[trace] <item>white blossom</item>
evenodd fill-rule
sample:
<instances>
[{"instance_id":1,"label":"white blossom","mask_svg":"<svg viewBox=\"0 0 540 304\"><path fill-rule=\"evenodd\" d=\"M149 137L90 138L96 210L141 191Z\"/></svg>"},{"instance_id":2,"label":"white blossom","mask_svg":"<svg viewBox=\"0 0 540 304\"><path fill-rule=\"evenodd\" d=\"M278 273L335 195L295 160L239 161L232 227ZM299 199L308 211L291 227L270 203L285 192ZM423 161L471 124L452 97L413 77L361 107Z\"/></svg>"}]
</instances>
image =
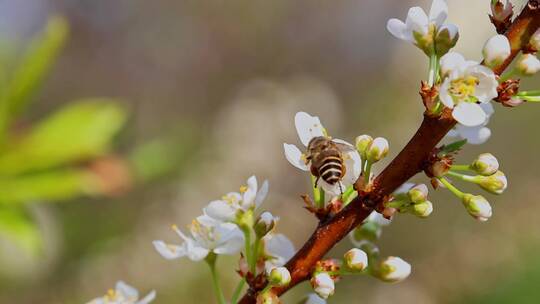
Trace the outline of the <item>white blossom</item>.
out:
<instances>
[{"instance_id":1,"label":"white blossom","mask_svg":"<svg viewBox=\"0 0 540 304\"><path fill-rule=\"evenodd\" d=\"M321 298L326 299L330 296L334 294L335 289L335 285L333 280L329 274L325 272L319 272L314 275L311 280L311 284L316 294L320 296Z\"/></svg>"},{"instance_id":2,"label":"white blossom","mask_svg":"<svg viewBox=\"0 0 540 304\"><path fill-rule=\"evenodd\" d=\"M464 126L472 127L481 125L486 122L488 115L479 104L488 103L499 94L497 92L498 82L495 75L492 70L474 61L466 61L462 55L457 53L447 53L441 60L441 72L443 77L445 77L440 89L440 100L446 106L453 109L452 114L455 119Z\"/></svg>"},{"instance_id":3,"label":"white blossom","mask_svg":"<svg viewBox=\"0 0 540 304\"><path fill-rule=\"evenodd\" d=\"M494 156L490 153L482 153L473 161L470 167L474 170L479 174L487 176L491 175L497 172L499 168L499 163L496 157Z\"/></svg>"},{"instance_id":4,"label":"white blossom","mask_svg":"<svg viewBox=\"0 0 540 304\"><path fill-rule=\"evenodd\" d=\"M265 179L260 189L258 189L258 183L255 176L251 176L247 181L247 186L243 186L240 188L240 192L231 192L222 197L221 199L210 202L208 206L203 209L205 215L220 221L234 221L239 213L258 208L268 193L268 183Z\"/></svg>"},{"instance_id":5,"label":"white blossom","mask_svg":"<svg viewBox=\"0 0 540 304\"><path fill-rule=\"evenodd\" d=\"M351 249L345 253L344 258L346 265L351 269L358 271L362 271L367 268L368 264L368 257L366 253L362 250L357 248L352 248L354 249Z\"/></svg>"},{"instance_id":6,"label":"white blossom","mask_svg":"<svg viewBox=\"0 0 540 304\"><path fill-rule=\"evenodd\" d=\"M391 224L391 219L387 219L382 215L379 213L375 211L372 211L370 214L363 222L373 222L379 225L380 226L387 226Z\"/></svg>"},{"instance_id":7,"label":"white blossom","mask_svg":"<svg viewBox=\"0 0 540 304\"><path fill-rule=\"evenodd\" d=\"M457 40L458 34L458 27L453 24L444 24L448 15L448 7L445 0L434 0L430 9L429 16L425 13L423 9L419 7L413 7L409 9L405 22L394 18L390 19L387 24L387 30L396 38L410 42L422 49L427 54L432 53L434 46L433 41L441 42L439 46L434 45L438 48L437 53L442 54L446 53L448 49L454 46Z\"/></svg>"},{"instance_id":8,"label":"white blossom","mask_svg":"<svg viewBox=\"0 0 540 304\"><path fill-rule=\"evenodd\" d=\"M171 227L180 237L184 242L180 245L168 244L160 240L152 241L155 248L165 259L176 259L186 256L193 261L202 261L211 252L220 255L230 255L238 253L242 247L244 242L244 235L236 224L228 223L221 223L209 220L206 216L201 216L193 221L189 226L190 236L185 235L175 224Z\"/></svg>"},{"instance_id":9,"label":"white blossom","mask_svg":"<svg viewBox=\"0 0 540 304\"><path fill-rule=\"evenodd\" d=\"M291 280L291 276L290 273L287 268L283 267L274 267L270 272L268 276L268 279L271 284L279 286L285 286L289 284Z\"/></svg>"},{"instance_id":10,"label":"white blossom","mask_svg":"<svg viewBox=\"0 0 540 304\"><path fill-rule=\"evenodd\" d=\"M282 234L270 233L262 238L263 246L263 253L266 260L265 263L265 268L267 273L276 267L280 267L284 265L296 252L294 246L290 240L286 236Z\"/></svg>"},{"instance_id":11,"label":"white blossom","mask_svg":"<svg viewBox=\"0 0 540 304\"><path fill-rule=\"evenodd\" d=\"M486 65L492 67L501 64L511 53L511 49L510 44L508 38L504 35L496 35L488 39L483 49L483 54L485 61Z\"/></svg>"},{"instance_id":12,"label":"white blossom","mask_svg":"<svg viewBox=\"0 0 540 304\"><path fill-rule=\"evenodd\" d=\"M350 143L339 139L333 139L334 142L345 145L351 146L352 149L343 152L343 157L345 168L345 175L339 182L332 185L319 178L318 184L328 193L335 196L340 195L342 190L353 184L357 180L361 170L361 159L359 154ZM304 112L298 112L295 116L295 126L299 137L303 145L307 147L312 138L322 136L327 136L326 131L322 125L318 117L312 116ZM301 152L299 148L291 144L284 143L284 151L286 159L294 166L304 171L309 171L306 155Z\"/></svg>"},{"instance_id":13,"label":"white blossom","mask_svg":"<svg viewBox=\"0 0 540 304\"><path fill-rule=\"evenodd\" d=\"M494 109L491 103L484 103L479 105L483 110L487 117L485 122L480 125L471 127L465 126L459 123L446 135L449 137L456 137L460 139L466 139L467 143L477 145L485 143L490 137L492 132L487 126L489 122L490 116L494 113Z\"/></svg>"},{"instance_id":14,"label":"white blossom","mask_svg":"<svg viewBox=\"0 0 540 304\"><path fill-rule=\"evenodd\" d=\"M113 289L109 289L106 295L92 300L86 304L147 304L153 301L155 297L155 291L152 291L146 296L142 299L139 300L139 295L137 290L133 287L128 285L122 281L118 281L114 290Z\"/></svg>"},{"instance_id":15,"label":"white blossom","mask_svg":"<svg viewBox=\"0 0 540 304\"><path fill-rule=\"evenodd\" d=\"M383 281L392 282L397 282L401 281L405 279L410 275L411 271L411 265L402 259L398 257L393 257L391 256L382 261L380 267L380 277Z\"/></svg>"}]
</instances>

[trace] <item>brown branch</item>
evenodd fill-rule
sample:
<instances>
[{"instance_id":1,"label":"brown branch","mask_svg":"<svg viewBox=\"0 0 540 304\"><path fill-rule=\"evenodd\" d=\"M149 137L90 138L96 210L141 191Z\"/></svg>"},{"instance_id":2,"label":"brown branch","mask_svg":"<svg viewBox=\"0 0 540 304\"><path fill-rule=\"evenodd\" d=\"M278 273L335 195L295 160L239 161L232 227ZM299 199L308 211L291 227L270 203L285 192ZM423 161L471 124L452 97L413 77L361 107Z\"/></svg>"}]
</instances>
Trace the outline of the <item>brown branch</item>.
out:
<instances>
[{"instance_id":1,"label":"brown branch","mask_svg":"<svg viewBox=\"0 0 540 304\"><path fill-rule=\"evenodd\" d=\"M330 219L319 224L310 238L296 254L286 265L291 274L292 280L288 286L274 289L277 294L281 295L299 283L308 279L316 262L322 259L329 250L367 217L375 205L412 177L424 169L424 164L431 152L441 140L456 123L452 117L450 110L446 109L440 117L430 117L425 115L422 124L409 142L397 156L382 172L374 181L372 192L360 195L356 198L342 211ZM503 63L494 69L497 74L501 74L518 54L528 43L532 34L540 27L540 8L537 0L530 0L521 13L514 21L505 34L510 41L512 48L511 56ZM244 304L251 304L256 303L257 290L250 288L239 303Z\"/></svg>"}]
</instances>

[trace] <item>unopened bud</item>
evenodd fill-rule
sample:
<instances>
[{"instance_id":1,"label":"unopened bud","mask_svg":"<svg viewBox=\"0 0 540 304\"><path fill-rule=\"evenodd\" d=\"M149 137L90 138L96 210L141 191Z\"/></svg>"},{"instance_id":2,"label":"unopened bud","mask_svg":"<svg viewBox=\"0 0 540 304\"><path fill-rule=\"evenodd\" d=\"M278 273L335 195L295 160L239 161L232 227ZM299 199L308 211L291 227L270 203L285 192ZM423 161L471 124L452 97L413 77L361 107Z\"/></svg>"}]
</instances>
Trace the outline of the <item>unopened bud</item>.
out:
<instances>
[{"instance_id":1,"label":"unopened bud","mask_svg":"<svg viewBox=\"0 0 540 304\"><path fill-rule=\"evenodd\" d=\"M397 282L401 281L405 279L410 275L411 271L411 265L402 259L398 257L391 257L393 256L387 258L381 262L380 267L379 278L384 281L389 282Z\"/></svg>"},{"instance_id":2,"label":"unopened bud","mask_svg":"<svg viewBox=\"0 0 540 304\"><path fill-rule=\"evenodd\" d=\"M511 17L513 13L513 7L510 1L506 0L506 4L504 4L500 1L491 1L491 6L492 18L498 21L503 21Z\"/></svg>"},{"instance_id":3,"label":"unopened bud","mask_svg":"<svg viewBox=\"0 0 540 304\"><path fill-rule=\"evenodd\" d=\"M526 76L531 76L538 72L540 69L540 61L535 55L531 54L523 54L519 59L516 65L517 70L522 74Z\"/></svg>"},{"instance_id":4,"label":"unopened bud","mask_svg":"<svg viewBox=\"0 0 540 304\"><path fill-rule=\"evenodd\" d=\"M309 294L307 297L302 300L299 304L326 304L326 301L315 294Z\"/></svg>"},{"instance_id":5,"label":"unopened bud","mask_svg":"<svg viewBox=\"0 0 540 304\"><path fill-rule=\"evenodd\" d=\"M290 273L287 268L283 267L276 267L271 270L268 276L268 281L269 279L270 284L277 286L285 286L289 284L291 280L291 276Z\"/></svg>"},{"instance_id":6,"label":"unopened bud","mask_svg":"<svg viewBox=\"0 0 540 304\"><path fill-rule=\"evenodd\" d=\"M314 290L321 298L326 299L330 296L334 294L335 289L335 285L333 280L329 274L325 272L319 272L314 275L310 281L312 286Z\"/></svg>"},{"instance_id":7,"label":"unopened bud","mask_svg":"<svg viewBox=\"0 0 540 304\"><path fill-rule=\"evenodd\" d=\"M440 57L446 54L449 50L455 46L459 38L459 34L458 29L455 25L447 24L442 26L436 36L435 40L436 54Z\"/></svg>"},{"instance_id":8,"label":"unopened bud","mask_svg":"<svg viewBox=\"0 0 540 304\"><path fill-rule=\"evenodd\" d=\"M540 51L540 29L537 29L535 33L532 36L530 42L531 46L537 51Z\"/></svg>"},{"instance_id":9,"label":"unopened bud","mask_svg":"<svg viewBox=\"0 0 540 304\"><path fill-rule=\"evenodd\" d=\"M428 196L428 189L426 185L424 184L419 184L411 188L408 192L408 196L413 203L420 203L426 201Z\"/></svg>"},{"instance_id":10,"label":"unopened bud","mask_svg":"<svg viewBox=\"0 0 540 304\"><path fill-rule=\"evenodd\" d=\"M372 143L368 149L366 154L368 160L373 163L378 161L386 157L389 151L389 145L388 141L384 138L380 137L378 137L374 139Z\"/></svg>"},{"instance_id":11,"label":"unopened bud","mask_svg":"<svg viewBox=\"0 0 540 304\"><path fill-rule=\"evenodd\" d=\"M429 200L428 202L427 200L420 203L412 204L410 207L410 211L412 214L421 218L427 218L433 211L433 205Z\"/></svg>"},{"instance_id":12,"label":"unopened bud","mask_svg":"<svg viewBox=\"0 0 540 304\"><path fill-rule=\"evenodd\" d=\"M271 290L268 291L259 293L259 294L256 299L256 304L280 304L282 303L278 296Z\"/></svg>"},{"instance_id":13,"label":"unopened bud","mask_svg":"<svg viewBox=\"0 0 540 304\"><path fill-rule=\"evenodd\" d=\"M478 156L476 160L474 160L470 167L472 169L479 174L486 176L492 175L493 174L497 172L499 168L499 164L497 158L490 153L483 153Z\"/></svg>"},{"instance_id":14,"label":"unopened bud","mask_svg":"<svg viewBox=\"0 0 540 304\"><path fill-rule=\"evenodd\" d=\"M479 177L477 182L479 186L488 191L494 194L502 194L506 190L507 186L507 179L505 175L502 171L498 171L490 176L483 176Z\"/></svg>"},{"instance_id":15,"label":"unopened bud","mask_svg":"<svg viewBox=\"0 0 540 304\"><path fill-rule=\"evenodd\" d=\"M465 194L463 197L462 202L469 214L479 221L487 221L492 215L492 210L491 206L487 200L483 196L479 195Z\"/></svg>"},{"instance_id":16,"label":"unopened bud","mask_svg":"<svg viewBox=\"0 0 540 304\"><path fill-rule=\"evenodd\" d=\"M483 54L485 61L486 65L491 67L496 66L500 64L510 55L511 51L510 44L507 37L503 35L496 35L487 40L484 46L483 50Z\"/></svg>"},{"instance_id":17,"label":"unopened bud","mask_svg":"<svg viewBox=\"0 0 540 304\"><path fill-rule=\"evenodd\" d=\"M368 257L366 253L360 249L356 248L354 248L345 253L344 258L346 264L348 268L357 271L362 271L367 268L368 264Z\"/></svg>"},{"instance_id":18,"label":"unopened bud","mask_svg":"<svg viewBox=\"0 0 540 304\"><path fill-rule=\"evenodd\" d=\"M259 215L259 216L256 221L254 228L256 234L260 239L264 236L274 228L276 221L276 219L270 212L266 211Z\"/></svg>"},{"instance_id":19,"label":"unopened bud","mask_svg":"<svg viewBox=\"0 0 540 304\"><path fill-rule=\"evenodd\" d=\"M368 135L361 135L356 138L355 145L361 156L364 161L367 157L366 155L368 149L371 145L373 141L372 137Z\"/></svg>"}]
</instances>

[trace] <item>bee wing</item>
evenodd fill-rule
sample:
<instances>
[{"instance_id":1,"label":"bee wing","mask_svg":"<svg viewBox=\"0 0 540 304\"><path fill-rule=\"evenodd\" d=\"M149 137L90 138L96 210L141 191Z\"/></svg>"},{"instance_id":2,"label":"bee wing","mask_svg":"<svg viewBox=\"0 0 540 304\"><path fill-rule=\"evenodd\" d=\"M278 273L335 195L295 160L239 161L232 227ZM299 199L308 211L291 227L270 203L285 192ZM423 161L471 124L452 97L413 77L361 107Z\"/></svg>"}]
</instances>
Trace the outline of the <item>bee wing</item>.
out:
<instances>
[{"instance_id":1,"label":"bee wing","mask_svg":"<svg viewBox=\"0 0 540 304\"><path fill-rule=\"evenodd\" d=\"M333 141L340 150L340 151L345 152L351 152L356 150L356 148L351 144L343 140L339 139L334 139L331 141Z\"/></svg>"}]
</instances>

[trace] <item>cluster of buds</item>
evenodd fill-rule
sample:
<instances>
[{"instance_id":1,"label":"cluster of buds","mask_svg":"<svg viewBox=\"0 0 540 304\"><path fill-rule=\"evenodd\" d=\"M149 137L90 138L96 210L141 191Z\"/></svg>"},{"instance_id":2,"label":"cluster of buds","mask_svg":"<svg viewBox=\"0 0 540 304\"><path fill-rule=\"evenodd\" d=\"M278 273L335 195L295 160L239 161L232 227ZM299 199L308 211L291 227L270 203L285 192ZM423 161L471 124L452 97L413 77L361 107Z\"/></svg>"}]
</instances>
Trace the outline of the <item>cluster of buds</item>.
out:
<instances>
[{"instance_id":1,"label":"cluster of buds","mask_svg":"<svg viewBox=\"0 0 540 304\"><path fill-rule=\"evenodd\" d=\"M478 156L470 165L453 165L446 175L458 179L476 184L483 189L493 194L501 194L507 189L507 179L504 173L499 170L499 162L491 153L483 153ZM488 201L482 195L475 195L468 193L464 193L458 189L444 177L439 177L439 182L441 183L453 193L460 198L463 204L470 215L480 221L486 221L492 216L492 210ZM459 172L466 171L477 173L477 175L466 175Z\"/></svg>"},{"instance_id":2,"label":"cluster of buds","mask_svg":"<svg viewBox=\"0 0 540 304\"><path fill-rule=\"evenodd\" d=\"M369 185L371 178L371 168L374 163L378 162L387 156L389 151L389 143L385 138L381 137L374 138L369 135L361 135L356 138L355 145L361 157L361 176L363 176L363 183L361 188L365 189Z\"/></svg>"},{"instance_id":3,"label":"cluster of buds","mask_svg":"<svg viewBox=\"0 0 540 304\"><path fill-rule=\"evenodd\" d=\"M415 184L406 183L395 192L392 200L386 203L385 206L389 208L395 208L401 213L409 213L421 218L426 218L433 212L433 204L428 199L428 187L424 184L413 185Z\"/></svg>"}]
</instances>

